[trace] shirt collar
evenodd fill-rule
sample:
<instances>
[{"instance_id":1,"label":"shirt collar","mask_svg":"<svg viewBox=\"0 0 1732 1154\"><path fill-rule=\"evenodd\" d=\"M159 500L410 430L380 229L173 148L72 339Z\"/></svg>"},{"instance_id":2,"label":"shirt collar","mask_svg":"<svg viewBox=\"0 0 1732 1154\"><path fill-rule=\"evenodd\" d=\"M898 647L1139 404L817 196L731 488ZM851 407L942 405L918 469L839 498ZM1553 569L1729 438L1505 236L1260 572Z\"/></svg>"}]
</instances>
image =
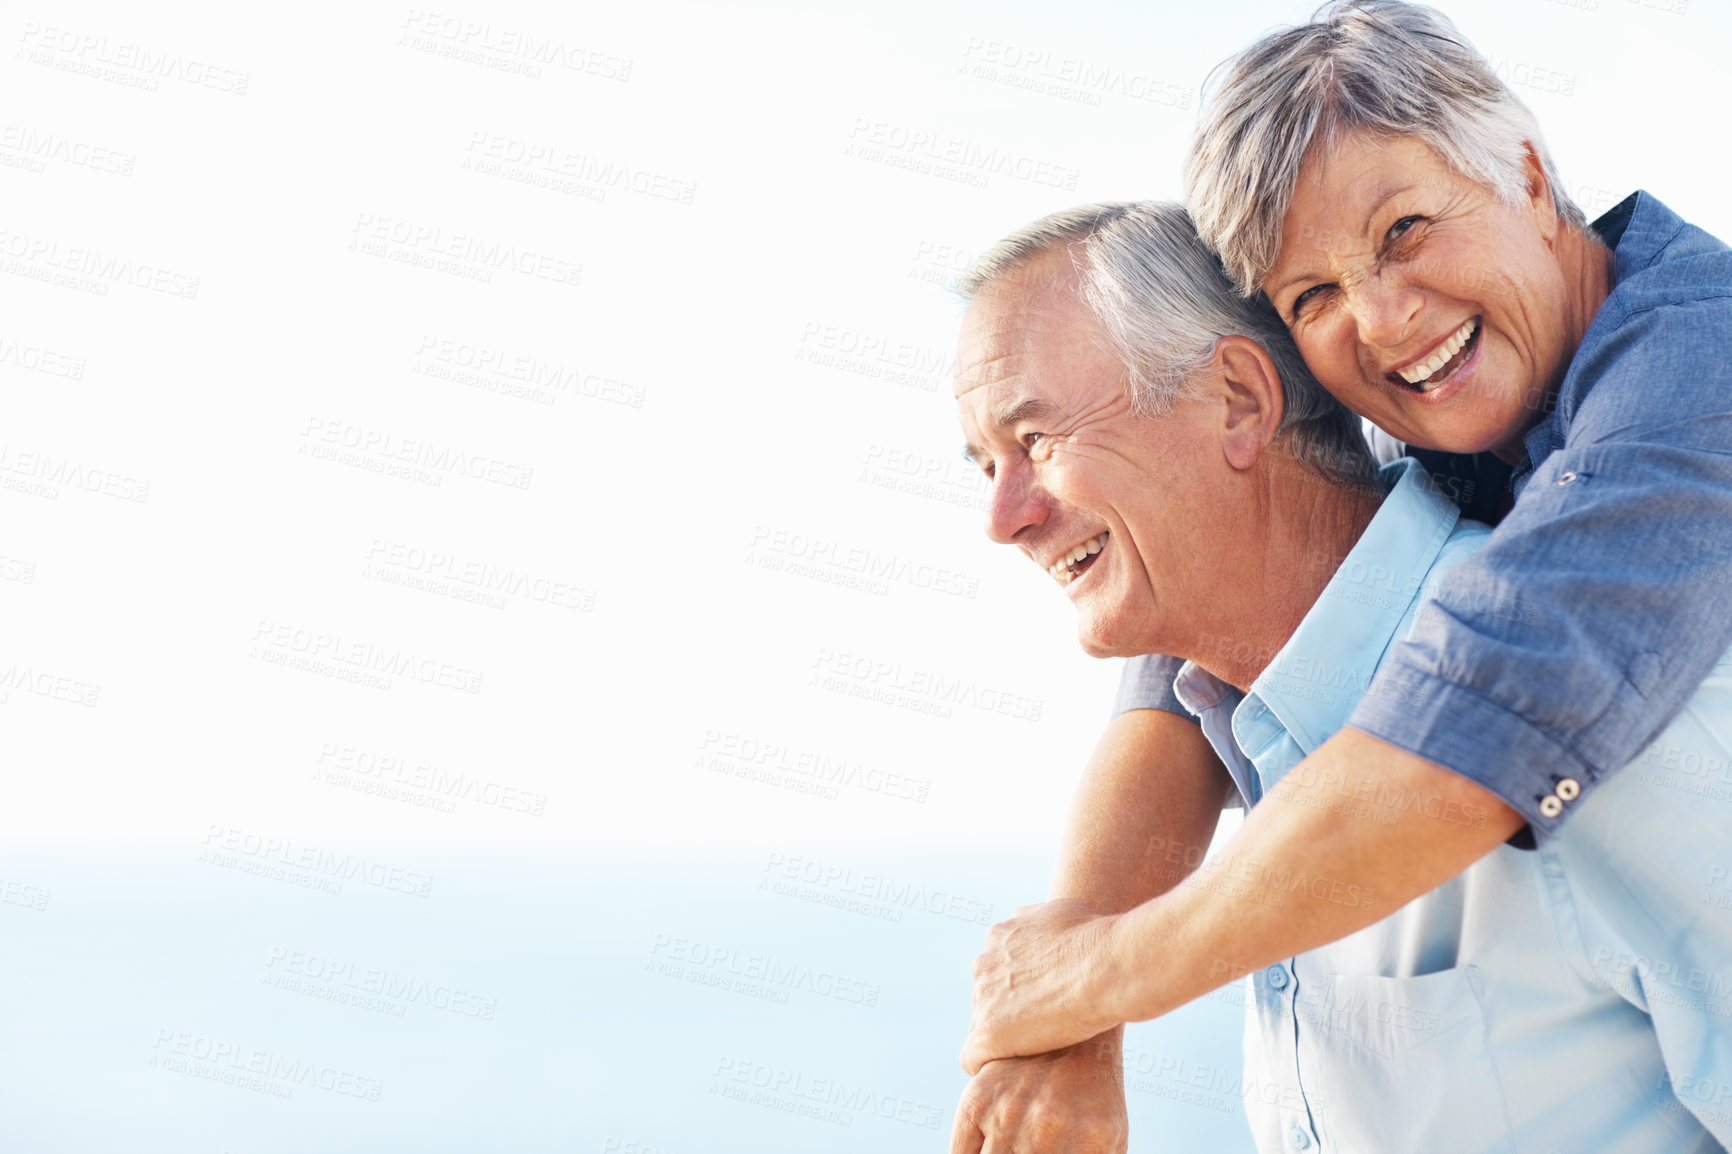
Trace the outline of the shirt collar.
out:
<instances>
[{"instance_id":1,"label":"shirt collar","mask_svg":"<svg viewBox=\"0 0 1732 1154\"><path fill-rule=\"evenodd\" d=\"M1176 697L1197 717L1205 737L1227 770L1244 805L1255 805L1261 798L1261 788L1256 768L1245 755L1232 729L1232 719L1244 696L1239 690L1214 677L1193 662L1186 661L1176 676L1173 687Z\"/></svg>"},{"instance_id":2,"label":"shirt collar","mask_svg":"<svg viewBox=\"0 0 1732 1154\"><path fill-rule=\"evenodd\" d=\"M1654 203L1658 203L1652 196L1638 190L1591 223L1590 229L1603 243L1614 250L1618 247L1624 233L1634 214L1637 205L1644 199Z\"/></svg>"},{"instance_id":3,"label":"shirt collar","mask_svg":"<svg viewBox=\"0 0 1732 1154\"><path fill-rule=\"evenodd\" d=\"M1390 488L1379 510L1300 625L1253 684L1234 714L1234 731L1245 751L1253 757L1267 744L1267 735L1253 735L1255 723L1271 713L1306 755L1344 725L1417 599L1428 575L1461 516L1456 505L1440 493L1418 461L1406 457L1382 468L1378 476Z\"/></svg>"},{"instance_id":4,"label":"shirt collar","mask_svg":"<svg viewBox=\"0 0 1732 1154\"><path fill-rule=\"evenodd\" d=\"M1687 223L1652 194L1639 189L1593 222L1590 229L1613 251L1612 290L1631 276L1648 268L1658 261L1667 247L1688 227ZM1564 440L1560 413L1554 409L1522 437L1527 458L1517 469L1512 481L1512 488L1520 488L1537 465L1562 446Z\"/></svg>"},{"instance_id":5,"label":"shirt collar","mask_svg":"<svg viewBox=\"0 0 1732 1154\"><path fill-rule=\"evenodd\" d=\"M1687 226L1686 222L1650 193L1639 190L1593 223L1594 232L1613 250L1614 262L1611 288L1615 287L1630 276L1651 266L1659 260L1663 252Z\"/></svg>"},{"instance_id":6,"label":"shirt collar","mask_svg":"<svg viewBox=\"0 0 1732 1154\"><path fill-rule=\"evenodd\" d=\"M1216 708L1224 703L1234 707L1243 696L1240 691L1217 678L1192 661L1186 661L1175 676L1173 689L1180 702L1192 713L1200 716L1206 711Z\"/></svg>"}]
</instances>

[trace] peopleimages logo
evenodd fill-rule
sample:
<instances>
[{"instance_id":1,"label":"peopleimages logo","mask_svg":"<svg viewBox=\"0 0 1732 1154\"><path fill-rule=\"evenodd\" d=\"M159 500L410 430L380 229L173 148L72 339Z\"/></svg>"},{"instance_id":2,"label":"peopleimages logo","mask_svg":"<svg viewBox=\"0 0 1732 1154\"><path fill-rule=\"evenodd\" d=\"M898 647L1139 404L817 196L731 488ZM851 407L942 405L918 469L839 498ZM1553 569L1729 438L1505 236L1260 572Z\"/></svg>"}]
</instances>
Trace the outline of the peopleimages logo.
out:
<instances>
[{"instance_id":1,"label":"peopleimages logo","mask_svg":"<svg viewBox=\"0 0 1732 1154\"><path fill-rule=\"evenodd\" d=\"M852 867L801 856L771 852L758 888L823 904L838 905L885 920L899 921L902 909L919 908L933 914L973 924L990 925L993 921L991 904L929 887L920 883L875 872L856 873ZM873 906L821 900L820 891L833 891L877 905Z\"/></svg>"},{"instance_id":2,"label":"peopleimages logo","mask_svg":"<svg viewBox=\"0 0 1732 1154\"><path fill-rule=\"evenodd\" d=\"M1172 84L1146 74L997 39L971 36L964 50L958 71L970 77L1099 107L1106 95L1178 109L1190 109L1191 91L1188 86Z\"/></svg>"},{"instance_id":3,"label":"peopleimages logo","mask_svg":"<svg viewBox=\"0 0 1732 1154\"><path fill-rule=\"evenodd\" d=\"M842 787L923 804L928 799L931 780L864 766L862 762L841 754L830 755L747 734L710 728L700 745L695 767L739 777L761 780L774 784L806 786L800 792L816 792L833 799Z\"/></svg>"},{"instance_id":4,"label":"peopleimages logo","mask_svg":"<svg viewBox=\"0 0 1732 1154\"><path fill-rule=\"evenodd\" d=\"M473 63L482 63L539 78L542 66L624 83L630 80L633 60L527 29L464 18L450 13L410 7L401 22L402 44L421 51L438 50L437 54Z\"/></svg>"},{"instance_id":5,"label":"peopleimages logo","mask_svg":"<svg viewBox=\"0 0 1732 1154\"><path fill-rule=\"evenodd\" d=\"M861 116L854 121L845 155L984 187L991 176L1005 176L1042 186L1075 191L1081 170L998 147L991 147L930 129L916 128Z\"/></svg>"},{"instance_id":6,"label":"peopleimages logo","mask_svg":"<svg viewBox=\"0 0 1732 1154\"><path fill-rule=\"evenodd\" d=\"M1602 946L1596 949L1591 965L1598 972L1623 977L1633 974L1640 979L1644 994L1651 999L1670 1000L1674 1004L1719 1007L1732 993L1732 982L1722 973L1697 967L1685 967L1671 959L1647 957ZM1680 1003L1675 1000L1686 995L1697 996Z\"/></svg>"},{"instance_id":7,"label":"peopleimages logo","mask_svg":"<svg viewBox=\"0 0 1732 1154\"><path fill-rule=\"evenodd\" d=\"M952 715L952 706L965 706L1021 720L1039 722L1045 701L934 670L905 667L902 663L878 660L871 657L822 647L813 663L808 685L888 704L893 704L947 718Z\"/></svg>"},{"instance_id":8,"label":"peopleimages logo","mask_svg":"<svg viewBox=\"0 0 1732 1154\"><path fill-rule=\"evenodd\" d=\"M309 417L302 435L303 441L301 452L318 456L317 447L328 446L432 471L435 476L453 474L514 488L528 489L533 479L534 468L419 438L405 438L387 430L371 429L338 418Z\"/></svg>"},{"instance_id":9,"label":"peopleimages logo","mask_svg":"<svg viewBox=\"0 0 1732 1154\"><path fill-rule=\"evenodd\" d=\"M433 806L445 812L455 812L458 800L504 811L539 817L544 814L547 794L503 783L471 772L447 769L424 759L325 742L315 758L315 779L361 792Z\"/></svg>"},{"instance_id":10,"label":"peopleimages logo","mask_svg":"<svg viewBox=\"0 0 1732 1154\"><path fill-rule=\"evenodd\" d=\"M304 1086L375 1102L382 1096L383 1081L320 1063L185 1031L158 1029L149 1065L172 1072L290 1097L295 1087Z\"/></svg>"},{"instance_id":11,"label":"peopleimages logo","mask_svg":"<svg viewBox=\"0 0 1732 1154\"><path fill-rule=\"evenodd\" d=\"M849 575L865 588L883 594L892 583L973 600L978 591L979 577L914 558L890 554L816 534L809 534L783 527L758 524L749 542L746 560L770 568L807 576L827 572ZM780 558L780 563L765 564L765 556Z\"/></svg>"},{"instance_id":12,"label":"peopleimages logo","mask_svg":"<svg viewBox=\"0 0 1732 1154\"><path fill-rule=\"evenodd\" d=\"M33 267L43 274L35 279L48 279L49 270L56 270L75 277L90 277L101 295L106 295L108 285L123 284L186 300L197 299L200 280L183 272L129 258L112 252L78 246L62 247L58 240L0 231L0 254L25 263L7 270L28 275L28 269Z\"/></svg>"},{"instance_id":13,"label":"peopleimages logo","mask_svg":"<svg viewBox=\"0 0 1732 1154\"><path fill-rule=\"evenodd\" d=\"M283 838L269 837L230 826L212 825L208 828L201 859L220 866L236 868L237 860L250 860L262 868L243 872L265 872L274 877L287 871L300 871L312 879L328 883L320 887L328 890L333 882L339 891L342 881L356 881L375 887L422 897L429 896L433 880L432 876L346 852L340 852Z\"/></svg>"},{"instance_id":14,"label":"peopleimages logo","mask_svg":"<svg viewBox=\"0 0 1732 1154\"><path fill-rule=\"evenodd\" d=\"M785 1003L790 992L801 992L869 1008L877 1005L881 987L844 974L787 961L766 954L658 932L651 947L651 968L662 974L710 985L736 978L743 993L758 987L777 996L769 999Z\"/></svg>"},{"instance_id":15,"label":"peopleimages logo","mask_svg":"<svg viewBox=\"0 0 1732 1154\"><path fill-rule=\"evenodd\" d=\"M728 1082L739 1088L749 1087L789 1099L794 1103L810 1103L897 1121L927 1129L937 1129L944 1118L942 1108L879 1092L835 1078L812 1078L802 1072L768 1065L745 1058L721 1057L711 1075L718 1081L712 1093L725 1093ZM774 1106L773 1101L755 1103Z\"/></svg>"},{"instance_id":16,"label":"peopleimages logo","mask_svg":"<svg viewBox=\"0 0 1732 1154\"><path fill-rule=\"evenodd\" d=\"M339 634L262 619L256 628L250 655L270 663L306 669L313 672L335 672L380 683L378 687L390 689L387 677L404 676L420 683L472 694L480 693L485 673L409 651L346 638Z\"/></svg>"},{"instance_id":17,"label":"peopleimages logo","mask_svg":"<svg viewBox=\"0 0 1732 1154\"><path fill-rule=\"evenodd\" d=\"M463 1016L492 1021L497 1009L497 998L375 966L368 966L307 951L291 950L280 945L272 947L266 963L265 981L285 989L343 1001L347 995L374 995L391 1003L414 1004ZM401 1016L400 1006L393 1004L394 1016Z\"/></svg>"},{"instance_id":18,"label":"peopleimages logo","mask_svg":"<svg viewBox=\"0 0 1732 1154\"><path fill-rule=\"evenodd\" d=\"M18 39L23 46L17 58L153 92L158 91L159 81L175 81L229 95L246 96L251 74L183 56L177 53L85 31L27 21Z\"/></svg>"},{"instance_id":19,"label":"peopleimages logo","mask_svg":"<svg viewBox=\"0 0 1732 1154\"><path fill-rule=\"evenodd\" d=\"M445 229L393 217L361 212L351 230L350 250L465 276L489 282L494 271L507 271L552 283L577 286L582 280L583 265L558 256L465 233L450 232Z\"/></svg>"}]
</instances>

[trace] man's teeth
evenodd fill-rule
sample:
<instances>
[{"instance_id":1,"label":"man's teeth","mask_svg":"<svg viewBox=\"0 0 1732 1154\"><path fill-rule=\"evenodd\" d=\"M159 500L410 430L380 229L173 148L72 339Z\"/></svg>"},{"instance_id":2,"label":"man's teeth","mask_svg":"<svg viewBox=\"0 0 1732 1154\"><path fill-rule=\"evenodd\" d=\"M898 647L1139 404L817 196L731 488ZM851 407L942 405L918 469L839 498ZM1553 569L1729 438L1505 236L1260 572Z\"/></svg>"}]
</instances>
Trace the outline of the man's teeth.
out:
<instances>
[{"instance_id":1,"label":"man's teeth","mask_svg":"<svg viewBox=\"0 0 1732 1154\"><path fill-rule=\"evenodd\" d=\"M1399 375L1412 386L1423 382L1450 360L1472 336L1477 326L1477 319L1471 317L1428 359L1408 369L1400 371Z\"/></svg>"},{"instance_id":2,"label":"man's teeth","mask_svg":"<svg viewBox=\"0 0 1732 1154\"><path fill-rule=\"evenodd\" d=\"M1062 559L1049 568L1049 573L1062 584L1067 584L1076 578L1077 574L1073 567L1086 557L1100 552L1109 536L1110 532L1104 532L1098 536L1076 546Z\"/></svg>"}]
</instances>

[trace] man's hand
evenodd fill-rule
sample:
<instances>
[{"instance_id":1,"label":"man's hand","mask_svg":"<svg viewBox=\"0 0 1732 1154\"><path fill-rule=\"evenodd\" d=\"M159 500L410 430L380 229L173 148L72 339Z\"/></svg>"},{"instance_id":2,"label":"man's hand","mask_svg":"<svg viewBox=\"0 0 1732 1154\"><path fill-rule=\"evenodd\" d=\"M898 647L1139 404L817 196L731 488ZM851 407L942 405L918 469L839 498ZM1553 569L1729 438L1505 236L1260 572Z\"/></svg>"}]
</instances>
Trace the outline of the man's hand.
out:
<instances>
[{"instance_id":1,"label":"man's hand","mask_svg":"<svg viewBox=\"0 0 1732 1154\"><path fill-rule=\"evenodd\" d=\"M1159 710L1138 708L1121 713L1112 719L1083 776L1062 847L1052 894L1086 900L1091 911L1122 912L1171 887L1188 872L1210 842L1231 781L1195 722ZM967 1088L957 1110L951 1154L1124 1154L1127 1128L1123 1088L1122 1029L1115 1028L1070 1050L988 1063Z\"/></svg>"},{"instance_id":2,"label":"man's hand","mask_svg":"<svg viewBox=\"0 0 1732 1154\"><path fill-rule=\"evenodd\" d=\"M989 1062L972 1082L958 1106L949 1154L1126 1154L1128 1135L1120 1031L1114 1030L1064 1050Z\"/></svg>"},{"instance_id":3,"label":"man's hand","mask_svg":"<svg viewBox=\"0 0 1732 1154\"><path fill-rule=\"evenodd\" d=\"M962 1053L963 1069L974 1076L991 1060L1041 1053L1073 1045L1121 1024L1101 1017L1107 1000L1094 989L1114 916L1102 916L1086 903L1071 898L1020 908L1009 920L996 924L988 931L986 949L974 962L974 999L970 1033Z\"/></svg>"}]
</instances>

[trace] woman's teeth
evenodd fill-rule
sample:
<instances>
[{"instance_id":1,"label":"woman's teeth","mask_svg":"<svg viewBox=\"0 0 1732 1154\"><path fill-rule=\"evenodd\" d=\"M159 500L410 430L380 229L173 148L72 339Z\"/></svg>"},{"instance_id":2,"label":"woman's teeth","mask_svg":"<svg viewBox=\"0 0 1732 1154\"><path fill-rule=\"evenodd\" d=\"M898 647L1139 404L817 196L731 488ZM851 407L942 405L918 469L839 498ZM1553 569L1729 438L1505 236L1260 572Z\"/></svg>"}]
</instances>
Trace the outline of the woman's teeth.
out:
<instances>
[{"instance_id":1,"label":"woman's teeth","mask_svg":"<svg viewBox=\"0 0 1732 1154\"><path fill-rule=\"evenodd\" d=\"M1453 334L1426 360L1408 369L1401 370L1398 375L1410 385L1420 386L1452 360L1477 330L1478 318L1470 318Z\"/></svg>"},{"instance_id":2,"label":"woman's teeth","mask_svg":"<svg viewBox=\"0 0 1732 1154\"><path fill-rule=\"evenodd\" d=\"M1088 557L1099 553L1110 535L1108 531L1076 546L1062 559L1049 568L1049 574L1062 585L1067 585L1080 575L1078 564Z\"/></svg>"}]
</instances>

